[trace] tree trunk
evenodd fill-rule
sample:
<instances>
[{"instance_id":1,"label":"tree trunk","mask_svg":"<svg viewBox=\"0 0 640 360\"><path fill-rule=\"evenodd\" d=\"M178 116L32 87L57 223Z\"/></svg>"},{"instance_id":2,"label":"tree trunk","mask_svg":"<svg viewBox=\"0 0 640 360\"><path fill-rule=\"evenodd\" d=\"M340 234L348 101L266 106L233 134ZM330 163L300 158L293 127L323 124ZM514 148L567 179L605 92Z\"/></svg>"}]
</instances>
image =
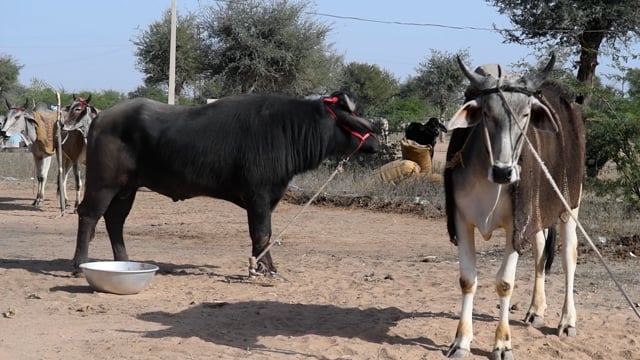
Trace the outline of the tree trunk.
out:
<instances>
[{"instance_id":1,"label":"tree trunk","mask_svg":"<svg viewBox=\"0 0 640 360\"><path fill-rule=\"evenodd\" d=\"M595 77L596 68L598 64L598 57L600 45L601 45L605 35L605 31L596 31L609 29L610 24L601 19L595 19L588 24L583 33L578 36L578 39L581 47L580 52L580 57L577 78L583 85L589 89L593 88L593 81ZM588 103L590 99L590 94L584 94L584 104Z\"/></svg>"}]
</instances>

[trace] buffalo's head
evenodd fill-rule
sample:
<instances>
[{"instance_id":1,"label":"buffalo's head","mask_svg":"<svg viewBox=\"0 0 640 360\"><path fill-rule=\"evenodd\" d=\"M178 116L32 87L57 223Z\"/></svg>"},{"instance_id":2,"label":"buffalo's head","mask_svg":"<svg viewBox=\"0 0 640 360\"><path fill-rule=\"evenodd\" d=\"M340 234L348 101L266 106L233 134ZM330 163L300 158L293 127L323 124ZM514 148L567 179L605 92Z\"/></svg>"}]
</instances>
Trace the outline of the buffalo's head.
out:
<instances>
[{"instance_id":1,"label":"buffalo's head","mask_svg":"<svg viewBox=\"0 0 640 360\"><path fill-rule=\"evenodd\" d=\"M349 156L356 152L373 153L379 151L380 143L374 134L374 130L371 122L357 115L356 114L356 103L352 95L344 91L333 92L329 97L321 98L326 110L335 121L337 130L343 135L335 139L337 152L345 154Z\"/></svg>"}]
</instances>

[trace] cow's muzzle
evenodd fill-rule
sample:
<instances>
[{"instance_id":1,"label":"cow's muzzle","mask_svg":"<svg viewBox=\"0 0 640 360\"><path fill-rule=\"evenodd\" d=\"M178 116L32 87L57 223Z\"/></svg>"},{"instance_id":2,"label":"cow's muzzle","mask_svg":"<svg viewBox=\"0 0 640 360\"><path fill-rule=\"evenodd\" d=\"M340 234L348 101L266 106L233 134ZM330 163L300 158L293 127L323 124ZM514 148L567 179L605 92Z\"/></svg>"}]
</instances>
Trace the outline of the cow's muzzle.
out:
<instances>
[{"instance_id":1,"label":"cow's muzzle","mask_svg":"<svg viewBox=\"0 0 640 360\"><path fill-rule=\"evenodd\" d=\"M490 180L496 183L501 184L508 184L513 183L519 180L520 176L520 170L518 165L508 166L501 166L495 165L491 167L490 176Z\"/></svg>"}]
</instances>

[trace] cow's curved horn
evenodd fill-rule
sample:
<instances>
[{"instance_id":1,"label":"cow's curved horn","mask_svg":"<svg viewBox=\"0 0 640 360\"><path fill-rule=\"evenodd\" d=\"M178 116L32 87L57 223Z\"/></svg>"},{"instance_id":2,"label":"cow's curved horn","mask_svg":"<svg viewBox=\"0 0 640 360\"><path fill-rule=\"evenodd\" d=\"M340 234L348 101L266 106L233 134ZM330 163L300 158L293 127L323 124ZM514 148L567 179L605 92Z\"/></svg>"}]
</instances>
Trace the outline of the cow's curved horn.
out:
<instances>
[{"instance_id":1,"label":"cow's curved horn","mask_svg":"<svg viewBox=\"0 0 640 360\"><path fill-rule=\"evenodd\" d=\"M77 99L75 98L77 98L75 93L72 93L72 99L75 100Z\"/></svg>"},{"instance_id":2,"label":"cow's curved horn","mask_svg":"<svg viewBox=\"0 0 640 360\"><path fill-rule=\"evenodd\" d=\"M29 105L29 101L27 97L23 106L23 108L27 109Z\"/></svg>"},{"instance_id":3,"label":"cow's curved horn","mask_svg":"<svg viewBox=\"0 0 640 360\"><path fill-rule=\"evenodd\" d=\"M7 98L5 98L5 103L8 109L12 108L11 107L11 106Z\"/></svg>"},{"instance_id":4,"label":"cow's curved horn","mask_svg":"<svg viewBox=\"0 0 640 360\"><path fill-rule=\"evenodd\" d=\"M88 103L92 100L91 99L92 94L89 94L89 95L85 101Z\"/></svg>"},{"instance_id":5,"label":"cow's curved horn","mask_svg":"<svg viewBox=\"0 0 640 360\"><path fill-rule=\"evenodd\" d=\"M531 80L533 89L537 89L546 79L551 72L553 68L555 63L556 57L554 52L551 52L551 56L549 61L541 71Z\"/></svg>"},{"instance_id":6,"label":"cow's curved horn","mask_svg":"<svg viewBox=\"0 0 640 360\"><path fill-rule=\"evenodd\" d=\"M472 86L473 87L481 89L483 84L484 84L484 76L481 75L471 71L463 62L460 56L456 56L459 66L465 76L470 82Z\"/></svg>"}]
</instances>

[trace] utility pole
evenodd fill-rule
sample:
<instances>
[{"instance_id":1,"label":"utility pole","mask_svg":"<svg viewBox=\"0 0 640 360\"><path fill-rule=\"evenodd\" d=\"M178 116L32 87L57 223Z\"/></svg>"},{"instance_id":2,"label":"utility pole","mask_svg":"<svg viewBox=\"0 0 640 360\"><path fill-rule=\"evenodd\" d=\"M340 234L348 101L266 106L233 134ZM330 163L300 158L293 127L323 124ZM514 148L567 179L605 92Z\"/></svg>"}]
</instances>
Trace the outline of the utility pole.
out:
<instances>
[{"instance_id":1,"label":"utility pole","mask_svg":"<svg viewBox=\"0 0 640 360\"><path fill-rule=\"evenodd\" d=\"M171 5L171 20L170 43L170 54L169 69L168 92L168 104L175 105L175 75L176 41L176 25L177 19L176 0L172 0Z\"/></svg>"}]
</instances>

